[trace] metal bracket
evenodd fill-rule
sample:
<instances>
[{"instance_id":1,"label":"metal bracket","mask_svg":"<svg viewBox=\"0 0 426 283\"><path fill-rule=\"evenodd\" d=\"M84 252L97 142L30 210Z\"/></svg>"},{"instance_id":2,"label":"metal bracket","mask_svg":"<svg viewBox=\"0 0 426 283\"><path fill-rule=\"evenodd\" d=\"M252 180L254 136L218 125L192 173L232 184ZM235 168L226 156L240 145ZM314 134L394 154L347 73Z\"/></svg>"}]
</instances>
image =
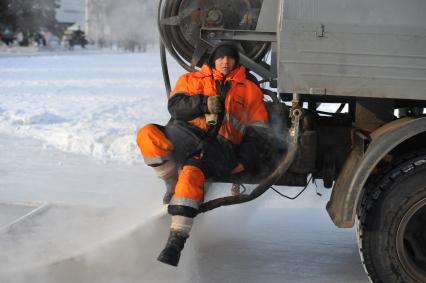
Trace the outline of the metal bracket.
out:
<instances>
[{"instance_id":1,"label":"metal bracket","mask_svg":"<svg viewBox=\"0 0 426 283\"><path fill-rule=\"evenodd\" d=\"M240 41L273 42L277 42L277 37L276 32L263 32L248 30L231 30L212 28L201 28L201 37L210 40L236 40Z\"/></svg>"}]
</instances>

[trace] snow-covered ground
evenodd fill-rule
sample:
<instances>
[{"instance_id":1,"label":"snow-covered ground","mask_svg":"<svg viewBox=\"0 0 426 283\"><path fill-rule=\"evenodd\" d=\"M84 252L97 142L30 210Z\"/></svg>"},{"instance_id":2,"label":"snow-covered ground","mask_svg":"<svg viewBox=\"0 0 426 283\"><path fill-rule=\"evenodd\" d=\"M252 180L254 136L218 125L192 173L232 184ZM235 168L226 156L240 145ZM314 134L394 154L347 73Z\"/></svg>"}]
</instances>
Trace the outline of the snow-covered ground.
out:
<instances>
[{"instance_id":1,"label":"snow-covered ground","mask_svg":"<svg viewBox=\"0 0 426 283\"><path fill-rule=\"evenodd\" d=\"M319 186L322 197L316 196L314 185L296 201L285 200L270 192L252 203L219 209L198 217L180 265L177 270L154 261L166 241L169 218L161 212L162 184L143 163L135 143L136 130L142 125L150 122L163 123L167 121L166 100L158 53L133 54L91 52L46 53L31 55L0 55L0 255L0 282L265 282L367 282L359 260L353 229L336 229L324 209L330 193ZM46 204L41 211L11 226L7 225L32 210L28 202L37 207ZM211 195L228 193L228 185L214 184L210 190ZM170 64L171 75L173 80L183 71L175 64ZM296 194L297 188L279 188Z\"/></svg>"},{"instance_id":2,"label":"snow-covered ground","mask_svg":"<svg viewBox=\"0 0 426 283\"><path fill-rule=\"evenodd\" d=\"M31 137L42 141L45 147L50 146L69 152L93 156L99 159L112 159L129 162L139 159L135 142L135 132L139 126L150 121L160 123L166 121L167 115L161 110L165 108L165 97L160 67L158 63L158 53L140 55L126 54L99 54L94 56L68 55L2 58L0 62L0 133L11 134L26 138Z\"/></svg>"}]
</instances>

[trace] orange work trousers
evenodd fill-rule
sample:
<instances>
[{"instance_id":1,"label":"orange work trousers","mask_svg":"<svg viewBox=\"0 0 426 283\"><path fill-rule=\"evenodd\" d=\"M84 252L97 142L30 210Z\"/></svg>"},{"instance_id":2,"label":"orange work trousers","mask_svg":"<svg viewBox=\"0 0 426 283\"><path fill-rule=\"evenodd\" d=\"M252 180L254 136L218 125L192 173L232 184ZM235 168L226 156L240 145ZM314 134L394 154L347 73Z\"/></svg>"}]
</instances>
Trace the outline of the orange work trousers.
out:
<instances>
[{"instance_id":1,"label":"orange work trousers","mask_svg":"<svg viewBox=\"0 0 426 283\"><path fill-rule=\"evenodd\" d=\"M137 143L147 165L152 166L157 166L172 159L182 166L175 189L175 193L168 207L169 213L173 215L180 215L188 217L194 217L198 212L199 204L203 201L204 193L203 187L206 177L223 177L227 174L236 166L236 163L231 143L223 138L202 136L199 132L193 131L191 127L186 128L179 124L169 124L165 126L161 126L153 124L148 124L139 130L137 138Z\"/></svg>"}]
</instances>

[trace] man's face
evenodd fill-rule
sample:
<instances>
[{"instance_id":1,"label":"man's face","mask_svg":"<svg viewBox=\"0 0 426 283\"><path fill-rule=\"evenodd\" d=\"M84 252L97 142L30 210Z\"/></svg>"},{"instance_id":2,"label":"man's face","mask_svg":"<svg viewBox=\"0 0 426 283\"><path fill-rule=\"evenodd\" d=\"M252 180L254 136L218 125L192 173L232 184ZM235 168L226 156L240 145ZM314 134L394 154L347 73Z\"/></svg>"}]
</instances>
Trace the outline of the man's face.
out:
<instances>
[{"instance_id":1,"label":"man's face","mask_svg":"<svg viewBox=\"0 0 426 283\"><path fill-rule=\"evenodd\" d=\"M221 73L226 76L227 75L232 71L235 66L236 61L235 60L234 58L226 55L225 56L217 58L214 62L215 68L217 70Z\"/></svg>"}]
</instances>

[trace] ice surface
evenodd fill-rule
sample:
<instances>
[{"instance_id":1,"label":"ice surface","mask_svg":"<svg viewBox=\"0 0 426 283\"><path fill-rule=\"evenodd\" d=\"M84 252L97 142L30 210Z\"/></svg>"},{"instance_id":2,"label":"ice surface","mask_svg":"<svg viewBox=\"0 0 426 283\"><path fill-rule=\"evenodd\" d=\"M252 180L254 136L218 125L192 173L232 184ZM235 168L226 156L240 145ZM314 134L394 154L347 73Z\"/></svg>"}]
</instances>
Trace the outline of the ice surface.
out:
<instances>
[{"instance_id":1,"label":"ice surface","mask_svg":"<svg viewBox=\"0 0 426 283\"><path fill-rule=\"evenodd\" d=\"M0 203L0 231L3 230L11 224L33 210L34 209L38 207L24 204L14 203Z\"/></svg>"}]
</instances>

